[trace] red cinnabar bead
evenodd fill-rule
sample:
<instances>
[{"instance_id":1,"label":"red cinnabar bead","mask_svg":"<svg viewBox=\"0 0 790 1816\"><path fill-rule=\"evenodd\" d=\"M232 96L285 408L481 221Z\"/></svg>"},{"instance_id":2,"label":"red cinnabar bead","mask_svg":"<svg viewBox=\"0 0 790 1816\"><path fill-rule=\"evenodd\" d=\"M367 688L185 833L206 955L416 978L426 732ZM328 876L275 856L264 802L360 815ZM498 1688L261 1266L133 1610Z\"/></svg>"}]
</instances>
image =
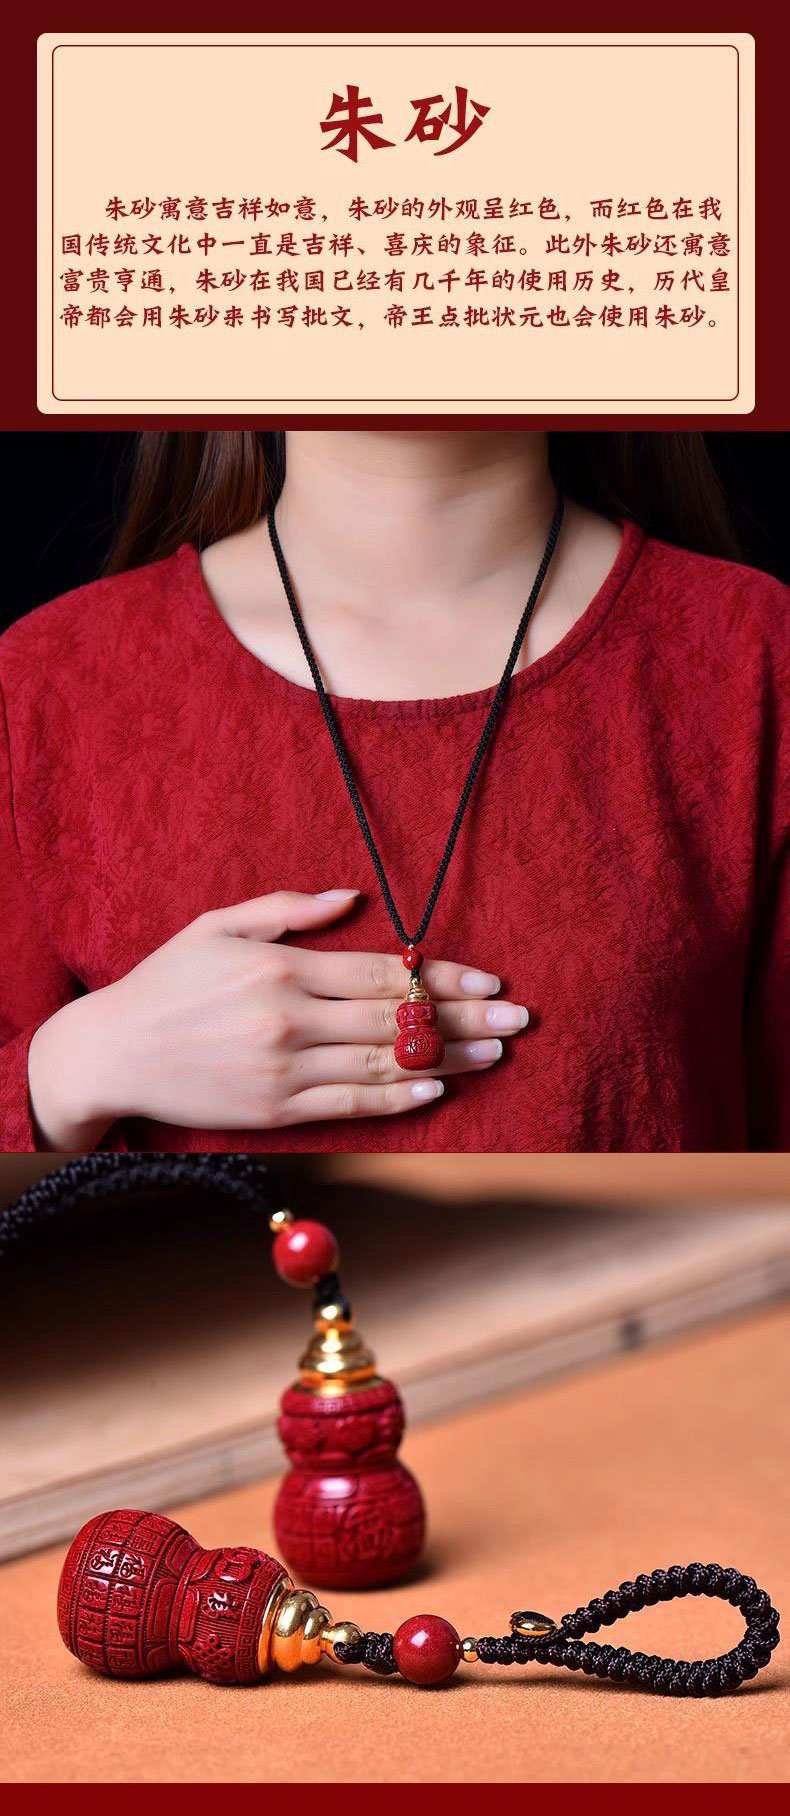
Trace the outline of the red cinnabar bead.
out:
<instances>
[{"instance_id":1,"label":"red cinnabar bead","mask_svg":"<svg viewBox=\"0 0 790 1816\"><path fill-rule=\"evenodd\" d=\"M331 1231L321 1223L309 1220L300 1220L284 1227L274 1238L272 1253L276 1271L286 1283L302 1287L314 1286L323 1276L335 1272L339 1257L337 1243Z\"/></svg>"},{"instance_id":2,"label":"red cinnabar bead","mask_svg":"<svg viewBox=\"0 0 790 1816\"><path fill-rule=\"evenodd\" d=\"M423 954L420 949L412 945L408 945L403 952L403 964L410 971L414 971L421 968L423 961Z\"/></svg>"},{"instance_id":3,"label":"red cinnabar bead","mask_svg":"<svg viewBox=\"0 0 790 1816\"><path fill-rule=\"evenodd\" d=\"M444 1683L453 1675L462 1656L462 1644L456 1629L444 1618L434 1615L413 1616L399 1627L393 1637L393 1654L398 1670L405 1679L419 1686L430 1686Z\"/></svg>"}]
</instances>

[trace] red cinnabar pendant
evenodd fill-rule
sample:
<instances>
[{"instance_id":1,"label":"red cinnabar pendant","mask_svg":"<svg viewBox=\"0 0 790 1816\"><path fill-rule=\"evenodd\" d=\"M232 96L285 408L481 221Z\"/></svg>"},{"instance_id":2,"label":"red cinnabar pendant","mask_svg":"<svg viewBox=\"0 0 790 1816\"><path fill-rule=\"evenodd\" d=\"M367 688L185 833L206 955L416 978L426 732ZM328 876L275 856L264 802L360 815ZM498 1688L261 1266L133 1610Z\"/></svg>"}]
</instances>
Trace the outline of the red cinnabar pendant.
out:
<instances>
[{"instance_id":1,"label":"red cinnabar pendant","mask_svg":"<svg viewBox=\"0 0 790 1816\"><path fill-rule=\"evenodd\" d=\"M408 945L403 954L403 963L412 971L407 999L398 1008L396 1017L399 1031L394 1048L394 1056L400 1068L406 1070L430 1070L440 1066L444 1057L444 1043L437 1026L437 1009L421 979L422 954L413 947Z\"/></svg>"}]
</instances>

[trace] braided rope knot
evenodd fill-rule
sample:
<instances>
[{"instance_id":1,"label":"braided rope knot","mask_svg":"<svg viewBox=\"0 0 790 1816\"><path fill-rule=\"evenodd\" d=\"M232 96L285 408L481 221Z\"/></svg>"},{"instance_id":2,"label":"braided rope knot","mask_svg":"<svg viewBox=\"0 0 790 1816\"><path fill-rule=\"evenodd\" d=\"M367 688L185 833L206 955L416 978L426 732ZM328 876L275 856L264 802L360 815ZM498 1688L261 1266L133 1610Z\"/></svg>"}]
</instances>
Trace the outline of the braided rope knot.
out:
<instances>
[{"instance_id":1,"label":"braided rope knot","mask_svg":"<svg viewBox=\"0 0 790 1816\"><path fill-rule=\"evenodd\" d=\"M360 1640L350 1643L337 1645L335 1655L339 1662L349 1665L362 1665L379 1675L391 1675L397 1671L392 1649L393 1635L387 1632L368 1632L360 1636Z\"/></svg>"}]
</instances>

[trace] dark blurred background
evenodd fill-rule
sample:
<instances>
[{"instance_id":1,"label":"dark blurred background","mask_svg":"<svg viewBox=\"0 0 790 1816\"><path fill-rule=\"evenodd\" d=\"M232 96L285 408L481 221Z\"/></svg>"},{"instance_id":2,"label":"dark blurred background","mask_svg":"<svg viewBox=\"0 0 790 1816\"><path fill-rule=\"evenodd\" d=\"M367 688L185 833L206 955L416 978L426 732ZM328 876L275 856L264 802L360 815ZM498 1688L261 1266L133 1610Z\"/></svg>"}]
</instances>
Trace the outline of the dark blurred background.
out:
<instances>
[{"instance_id":1,"label":"dark blurred background","mask_svg":"<svg viewBox=\"0 0 790 1816\"><path fill-rule=\"evenodd\" d=\"M95 578L102 570L123 503L135 437L132 433L91 431L7 433L0 437L7 525L6 552L7 575L0 608L0 629L48 599ZM787 503L788 434L739 432L716 432L706 437L729 502L746 562L790 582L790 540Z\"/></svg>"}]
</instances>

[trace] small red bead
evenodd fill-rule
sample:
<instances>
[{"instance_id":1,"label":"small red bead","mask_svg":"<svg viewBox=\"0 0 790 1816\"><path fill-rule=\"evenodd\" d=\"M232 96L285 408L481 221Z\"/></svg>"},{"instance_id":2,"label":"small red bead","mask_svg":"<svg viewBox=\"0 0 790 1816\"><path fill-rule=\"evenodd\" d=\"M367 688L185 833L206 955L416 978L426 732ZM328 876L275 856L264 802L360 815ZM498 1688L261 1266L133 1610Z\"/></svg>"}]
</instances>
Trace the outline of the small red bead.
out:
<instances>
[{"instance_id":1,"label":"small red bead","mask_svg":"<svg viewBox=\"0 0 790 1816\"><path fill-rule=\"evenodd\" d=\"M456 1629L444 1618L433 1615L421 1615L410 1618L399 1627L393 1637L393 1654L398 1670L405 1679L419 1686L431 1686L446 1682L454 1674L462 1655L462 1644Z\"/></svg>"},{"instance_id":2,"label":"small red bead","mask_svg":"<svg viewBox=\"0 0 790 1816\"><path fill-rule=\"evenodd\" d=\"M408 945L403 952L402 962L406 968L410 971L418 970L422 965L423 961L423 954L420 949L412 945Z\"/></svg>"},{"instance_id":3,"label":"small red bead","mask_svg":"<svg viewBox=\"0 0 790 1816\"><path fill-rule=\"evenodd\" d=\"M301 1220L285 1226L275 1237L272 1253L276 1271L286 1283L302 1287L314 1286L324 1275L333 1273L338 1265L339 1253L334 1234L324 1225L312 1220Z\"/></svg>"}]
</instances>

